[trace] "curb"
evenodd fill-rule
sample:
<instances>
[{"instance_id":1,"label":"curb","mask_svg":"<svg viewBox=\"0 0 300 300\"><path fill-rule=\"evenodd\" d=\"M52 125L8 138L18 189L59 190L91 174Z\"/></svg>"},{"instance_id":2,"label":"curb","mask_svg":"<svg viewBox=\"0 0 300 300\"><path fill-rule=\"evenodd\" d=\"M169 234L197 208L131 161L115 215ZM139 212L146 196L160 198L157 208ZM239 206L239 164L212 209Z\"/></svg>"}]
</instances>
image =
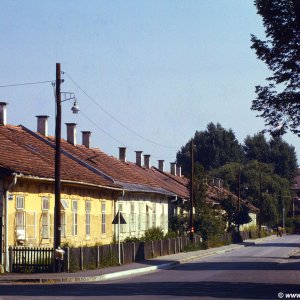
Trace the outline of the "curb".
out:
<instances>
[{"instance_id":1,"label":"curb","mask_svg":"<svg viewBox=\"0 0 300 300\"><path fill-rule=\"evenodd\" d=\"M209 257L217 254L221 254L246 247L255 245L258 241L255 241L244 244L237 245L226 249L212 251L212 252L196 255L185 258L179 259L172 262L166 263L160 265L152 266L136 269L115 272L101 275L91 276L70 277L48 278L30 278L0 279L0 285L4 283L9 284L36 283L46 284L65 283L88 282L92 282L108 280L115 279L123 277L130 275L135 275L147 273L162 269L170 269L178 265L186 263L197 259Z\"/></svg>"}]
</instances>

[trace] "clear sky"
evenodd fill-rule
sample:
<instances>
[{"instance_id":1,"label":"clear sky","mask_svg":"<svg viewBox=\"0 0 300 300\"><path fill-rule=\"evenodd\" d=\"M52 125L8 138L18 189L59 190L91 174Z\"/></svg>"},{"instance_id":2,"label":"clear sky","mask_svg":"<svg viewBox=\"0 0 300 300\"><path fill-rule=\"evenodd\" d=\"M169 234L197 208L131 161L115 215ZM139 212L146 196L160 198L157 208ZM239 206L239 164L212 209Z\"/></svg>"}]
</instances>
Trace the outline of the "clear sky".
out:
<instances>
[{"instance_id":1,"label":"clear sky","mask_svg":"<svg viewBox=\"0 0 300 300\"><path fill-rule=\"evenodd\" d=\"M194 134L196 130L204 130L209 122L220 123L224 128L233 130L241 144L248 134L252 135L263 129L263 120L256 117L256 113L250 110L251 100L255 98L255 85L264 84L266 77L270 75L264 63L256 59L255 52L250 49L250 33L264 38L264 31L261 18L257 14L252 0L135 0L29 1L18 1L2 0L0 14L1 64L0 85L55 80L55 62L60 62L65 75L62 91L75 92L82 113L75 115L70 114L71 102L63 102L63 122L77 122L77 142L81 143L80 130L92 130L92 146L100 148L110 155L118 156L118 147L126 146L128 160L135 161L134 150L141 150L146 154L151 154L151 164L157 166L157 159L165 159L167 165L176 158L176 153ZM0 100L8 102L8 123L21 124L36 131L36 115L49 115L49 133L54 134L55 101L51 83L16 87L0 88ZM283 138L295 147L298 155L300 150L299 138L290 134ZM62 133L65 137L66 130L63 125Z\"/></svg>"}]
</instances>

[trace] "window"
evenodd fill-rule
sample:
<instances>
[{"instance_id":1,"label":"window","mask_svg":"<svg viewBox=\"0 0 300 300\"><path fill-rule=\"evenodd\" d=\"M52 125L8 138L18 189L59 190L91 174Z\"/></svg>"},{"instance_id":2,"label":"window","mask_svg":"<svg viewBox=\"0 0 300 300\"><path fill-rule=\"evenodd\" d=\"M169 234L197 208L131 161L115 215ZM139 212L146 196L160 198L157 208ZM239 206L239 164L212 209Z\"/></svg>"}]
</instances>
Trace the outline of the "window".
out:
<instances>
[{"instance_id":1,"label":"window","mask_svg":"<svg viewBox=\"0 0 300 300\"><path fill-rule=\"evenodd\" d=\"M162 208L161 221L161 227L164 231L166 228L165 229L166 225L165 218L166 220L165 215L165 208L164 204L162 204Z\"/></svg>"},{"instance_id":2,"label":"window","mask_svg":"<svg viewBox=\"0 0 300 300\"><path fill-rule=\"evenodd\" d=\"M66 237L66 216L65 211L61 211L61 237Z\"/></svg>"},{"instance_id":3,"label":"window","mask_svg":"<svg viewBox=\"0 0 300 300\"><path fill-rule=\"evenodd\" d=\"M91 219L91 214L90 216L91 210L91 201L86 201L85 206L86 204L86 235L90 235L90 231Z\"/></svg>"},{"instance_id":4,"label":"window","mask_svg":"<svg viewBox=\"0 0 300 300\"><path fill-rule=\"evenodd\" d=\"M43 197L42 200L42 208L43 212L45 210L47 210L48 212L50 204L49 203L49 198L45 197Z\"/></svg>"},{"instance_id":5,"label":"window","mask_svg":"<svg viewBox=\"0 0 300 300\"><path fill-rule=\"evenodd\" d=\"M143 209L143 204L141 203L139 203L139 207L138 220L138 231L141 231L142 229L142 221L143 223L142 219L143 221L142 215L143 217L142 213Z\"/></svg>"},{"instance_id":6,"label":"window","mask_svg":"<svg viewBox=\"0 0 300 300\"><path fill-rule=\"evenodd\" d=\"M23 196L17 196L16 199L16 211L17 209L16 216L15 224L16 228L16 234L17 240L25 240L25 210L24 212L25 204L25 197Z\"/></svg>"},{"instance_id":7,"label":"window","mask_svg":"<svg viewBox=\"0 0 300 300\"><path fill-rule=\"evenodd\" d=\"M50 222L49 213L47 212L43 212L42 215L42 238L44 239L48 239L50 236Z\"/></svg>"},{"instance_id":8,"label":"window","mask_svg":"<svg viewBox=\"0 0 300 300\"><path fill-rule=\"evenodd\" d=\"M19 231L24 231L25 233L25 212L21 211L17 211L19 212L16 212L16 229L17 233Z\"/></svg>"},{"instance_id":9,"label":"window","mask_svg":"<svg viewBox=\"0 0 300 300\"><path fill-rule=\"evenodd\" d=\"M152 218L152 227L156 227L156 203L153 203L152 208L152 215L153 213Z\"/></svg>"},{"instance_id":10,"label":"window","mask_svg":"<svg viewBox=\"0 0 300 300\"><path fill-rule=\"evenodd\" d=\"M72 234L73 236L77 236L78 232L78 215L77 211L78 205L77 200L73 200L72 203L73 220L72 225Z\"/></svg>"},{"instance_id":11,"label":"window","mask_svg":"<svg viewBox=\"0 0 300 300\"><path fill-rule=\"evenodd\" d=\"M106 233L106 206L105 202L102 202L101 205L101 233L104 234Z\"/></svg>"},{"instance_id":12,"label":"window","mask_svg":"<svg viewBox=\"0 0 300 300\"><path fill-rule=\"evenodd\" d=\"M17 196L16 199L16 208L17 210L21 210L25 209L25 197L23 196Z\"/></svg>"},{"instance_id":13,"label":"window","mask_svg":"<svg viewBox=\"0 0 300 300\"><path fill-rule=\"evenodd\" d=\"M136 228L135 223L135 208L134 203L131 203L130 206L130 232L133 231L137 230L136 229L135 226Z\"/></svg>"}]
</instances>

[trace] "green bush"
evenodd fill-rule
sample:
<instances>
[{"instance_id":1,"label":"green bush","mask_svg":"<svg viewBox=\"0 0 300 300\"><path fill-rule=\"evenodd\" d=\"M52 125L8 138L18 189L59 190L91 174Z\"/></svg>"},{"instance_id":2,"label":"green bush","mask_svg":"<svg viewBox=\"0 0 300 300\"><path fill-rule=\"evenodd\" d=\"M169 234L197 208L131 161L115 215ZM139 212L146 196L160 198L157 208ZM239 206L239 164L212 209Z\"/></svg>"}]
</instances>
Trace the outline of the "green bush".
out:
<instances>
[{"instance_id":1,"label":"green bush","mask_svg":"<svg viewBox=\"0 0 300 300\"><path fill-rule=\"evenodd\" d=\"M144 236L144 240L147 241L161 240L165 237L164 236L163 230L159 227L153 227L145 231Z\"/></svg>"}]
</instances>

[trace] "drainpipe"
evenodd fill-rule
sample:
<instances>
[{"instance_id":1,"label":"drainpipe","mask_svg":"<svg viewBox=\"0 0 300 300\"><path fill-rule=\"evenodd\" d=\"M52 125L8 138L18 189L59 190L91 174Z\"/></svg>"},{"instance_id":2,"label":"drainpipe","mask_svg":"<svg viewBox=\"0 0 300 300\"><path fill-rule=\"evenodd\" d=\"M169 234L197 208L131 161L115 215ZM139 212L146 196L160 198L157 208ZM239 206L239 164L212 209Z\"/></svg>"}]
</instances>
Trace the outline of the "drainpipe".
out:
<instances>
[{"instance_id":1,"label":"drainpipe","mask_svg":"<svg viewBox=\"0 0 300 300\"><path fill-rule=\"evenodd\" d=\"M8 226L9 222L8 209L8 193L10 189L16 185L17 181L17 175L18 174L14 173L13 174L14 177L12 181L5 190L4 192L5 194L5 209L4 213L5 217L5 271L8 272L9 272L9 264L8 245Z\"/></svg>"}]
</instances>

